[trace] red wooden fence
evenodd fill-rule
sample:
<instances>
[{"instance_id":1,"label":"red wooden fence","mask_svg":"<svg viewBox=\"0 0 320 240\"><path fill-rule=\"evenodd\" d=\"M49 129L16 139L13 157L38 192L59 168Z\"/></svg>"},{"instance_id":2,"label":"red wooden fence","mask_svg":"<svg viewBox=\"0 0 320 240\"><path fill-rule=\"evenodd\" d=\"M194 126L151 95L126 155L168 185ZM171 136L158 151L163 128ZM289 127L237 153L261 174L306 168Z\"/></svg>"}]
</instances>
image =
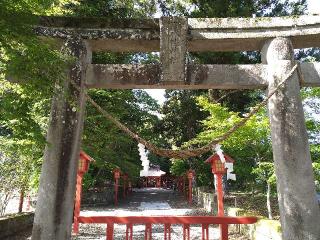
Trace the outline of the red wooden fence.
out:
<instances>
[{"instance_id":1,"label":"red wooden fence","mask_svg":"<svg viewBox=\"0 0 320 240\"><path fill-rule=\"evenodd\" d=\"M204 216L152 216L148 217L144 216L128 216L124 217L106 216L93 216L89 217L81 216L78 219L79 223L94 223L107 224L106 233L106 240L114 240L114 224L126 224L126 240L133 240L133 224L141 224L145 225L145 240L152 240L152 224L164 224L164 240L171 240L171 224L179 224L183 226L183 240L190 240L190 225L195 224L202 224L202 240L209 240L209 224L218 224L222 225L227 228L229 224L252 224L258 221L256 217L226 217ZM221 235L221 239L226 240L228 239L228 234L223 237Z\"/></svg>"}]
</instances>

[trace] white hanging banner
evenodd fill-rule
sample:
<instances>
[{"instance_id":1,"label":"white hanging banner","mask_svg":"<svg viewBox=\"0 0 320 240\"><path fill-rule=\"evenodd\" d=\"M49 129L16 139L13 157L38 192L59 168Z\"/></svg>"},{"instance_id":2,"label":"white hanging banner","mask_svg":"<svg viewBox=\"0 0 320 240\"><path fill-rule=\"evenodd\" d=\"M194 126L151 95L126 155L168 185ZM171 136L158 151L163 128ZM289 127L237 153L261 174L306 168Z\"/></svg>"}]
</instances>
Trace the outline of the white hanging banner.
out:
<instances>
[{"instance_id":1,"label":"white hanging banner","mask_svg":"<svg viewBox=\"0 0 320 240\"><path fill-rule=\"evenodd\" d=\"M226 161L225 166L227 169L227 179L230 179L234 181L236 180L236 176L233 172L232 174L233 170L233 163L227 162Z\"/></svg>"}]
</instances>

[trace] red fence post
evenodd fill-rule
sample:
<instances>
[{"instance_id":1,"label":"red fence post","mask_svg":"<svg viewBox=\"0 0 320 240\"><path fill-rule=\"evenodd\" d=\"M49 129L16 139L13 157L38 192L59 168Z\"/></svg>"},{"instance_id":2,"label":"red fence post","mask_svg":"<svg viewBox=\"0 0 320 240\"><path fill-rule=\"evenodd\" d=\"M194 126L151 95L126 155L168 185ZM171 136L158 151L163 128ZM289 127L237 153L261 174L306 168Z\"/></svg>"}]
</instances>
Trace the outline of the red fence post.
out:
<instances>
[{"instance_id":1,"label":"red fence post","mask_svg":"<svg viewBox=\"0 0 320 240\"><path fill-rule=\"evenodd\" d=\"M224 175L220 174L215 174L217 183L217 188L216 192L217 196L218 210L218 216L224 216L224 210L223 197L222 180L222 176Z\"/></svg>"},{"instance_id":2,"label":"red fence post","mask_svg":"<svg viewBox=\"0 0 320 240\"><path fill-rule=\"evenodd\" d=\"M165 224L164 227L164 240L171 240L171 224Z\"/></svg>"},{"instance_id":3,"label":"red fence post","mask_svg":"<svg viewBox=\"0 0 320 240\"><path fill-rule=\"evenodd\" d=\"M73 229L74 233L78 234L79 230L79 223L78 218L80 215L81 200L82 186L82 180L83 176L82 174L78 172L77 175L76 192L75 200L74 215L74 220Z\"/></svg>"},{"instance_id":4,"label":"red fence post","mask_svg":"<svg viewBox=\"0 0 320 240\"><path fill-rule=\"evenodd\" d=\"M221 224L219 225L220 231L220 239L223 240L228 240L228 225L226 224Z\"/></svg>"},{"instance_id":5,"label":"red fence post","mask_svg":"<svg viewBox=\"0 0 320 240\"><path fill-rule=\"evenodd\" d=\"M188 187L189 191L188 192L188 196L189 204L192 205L192 181L195 174L193 170L190 169L187 173L188 181L189 181L188 184L189 184Z\"/></svg>"},{"instance_id":6,"label":"red fence post","mask_svg":"<svg viewBox=\"0 0 320 240\"><path fill-rule=\"evenodd\" d=\"M184 224L183 227L183 240L190 240L190 225L188 224Z\"/></svg>"},{"instance_id":7,"label":"red fence post","mask_svg":"<svg viewBox=\"0 0 320 240\"><path fill-rule=\"evenodd\" d=\"M119 185L120 171L119 169L115 169L113 170L115 182L114 189L114 203L116 207L118 204L118 189Z\"/></svg>"},{"instance_id":8,"label":"red fence post","mask_svg":"<svg viewBox=\"0 0 320 240\"><path fill-rule=\"evenodd\" d=\"M217 189L216 194L217 192L218 211L218 216L224 216L224 210L223 195L223 191L222 180L223 174L214 174L216 175L217 183ZM227 240L228 238L228 226L224 224L220 224L219 226L220 230L220 239L223 240Z\"/></svg>"},{"instance_id":9,"label":"red fence post","mask_svg":"<svg viewBox=\"0 0 320 240\"><path fill-rule=\"evenodd\" d=\"M161 177L157 177L156 180L156 187L159 188L161 187Z\"/></svg>"},{"instance_id":10,"label":"red fence post","mask_svg":"<svg viewBox=\"0 0 320 240\"><path fill-rule=\"evenodd\" d=\"M133 240L133 225L131 224L127 224L126 227L126 240Z\"/></svg>"},{"instance_id":11,"label":"red fence post","mask_svg":"<svg viewBox=\"0 0 320 240\"><path fill-rule=\"evenodd\" d=\"M107 228L106 239L109 240L113 240L114 238L114 224L109 223L107 224Z\"/></svg>"},{"instance_id":12,"label":"red fence post","mask_svg":"<svg viewBox=\"0 0 320 240\"><path fill-rule=\"evenodd\" d=\"M74 233L78 234L79 230L79 220L81 203L82 185L82 183L83 175L88 171L89 167L91 161L94 161L91 157L87 155L84 151L80 151L79 161L78 166L77 174L76 193L75 199L74 214L74 220L73 229Z\"/></svg>"},{"instance_id":13,"label":"red fence post","mask_svg":"<svg viewBox=\"0 0 320 240\"><path fill-rule=\"evenodd\" d=\"M209 240L209 225L207 224L202 224L202 240Z\"/></svg>"},{"instance_id":14,"label":"red fence post","mask_svg":"<svg viewBox=\"0 0 320 240\"><path fill-rule=\"evenodd\" d=\"M147 223L145 226L145 240L152 240L152 228L150 223Z\"/></svg>"},{"instance_id":15,"label":"red fence post","mask_svg":"<svg viewBox=\"0 0 320 240\"><path fill-rule=\"evenodd\" d=\"M19 202L18 213L21 213L23 209L24 198L24 194L25 192L23 187L20 192Z\"/></svg>"}]
</instances>

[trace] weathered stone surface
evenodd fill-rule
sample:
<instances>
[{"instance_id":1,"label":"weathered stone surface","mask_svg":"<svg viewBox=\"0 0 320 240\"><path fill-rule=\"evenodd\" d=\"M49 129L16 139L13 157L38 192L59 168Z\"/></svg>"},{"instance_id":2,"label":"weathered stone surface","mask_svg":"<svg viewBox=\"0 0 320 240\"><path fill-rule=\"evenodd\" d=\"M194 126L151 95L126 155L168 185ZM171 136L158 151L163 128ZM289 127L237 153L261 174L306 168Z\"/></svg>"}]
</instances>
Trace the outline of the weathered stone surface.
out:
<instances>
[{"instance_id":1,"label":"weathered stone surface","mask_svg":"<svg viewBox=\"0 0 320 240\"><path fill-rule=\"evenodd\" d=\"M288 80L282 89L275 94L269 101L268 105L270 118L272 143L277 181L277 185L280 213L281 222L284 240L314 240L319 239L320 233L319 223L320 215L320 210L316 200L316 196L313 172L312 168L308 138L300 94L300 87L298 75L296 71ZM295 64L293 57L293 49L290 39L286 38L276 38L266 43L263 50L263 60L268 64L269 90L274 89L278 84L290 71Z\"/></svg>"},{"instance_id":2,"label":"weathered stone surface","mask_svg":"<svg viewBox=\"0 0 320 240\"><path fill-rule=\"evenodd\" d=\"M52 104L50 122L47 137L47 145L45 151L40 180L40 184L39 189L32 235L33 240L59 239L60 240L70 239L74 201L75 185L78 161L80 150L80 143L82 130L85 105L85 101L84 88L86 67L91 61L91 53L86 43L78 36L74 36L66 41L64 48L64 52L76 58L75 62L71 65L67 72L67 79L61 83L56 83L56 92ZM71 83L72 80L81 90L80 94Z\"/></svg>"},{"instance_id":3,"label":"weathered stone surface","mask_svg":"<svg viewBox=\"0 0 320 240\"><path fill-rule=\"evenodd\" d=\"M100 40L88 40L89 43L92 48L93 49L99 51L121 52L158 52L160 48L160 44L159 39L155 40L154 39L146 40L135 40L123 39L119 40L113 39L106 39L102 41Z\"/></svg>"},{"instance_id":4,"label":"weathered stone surface","mask_svg":"<svg viewBox=\"0 0 320 240\"><path fill-rule=\"evenodd\" d=\"M239 29L243 30L244 29L268 28L289 27L296 27L308 25L316 25L320 23L320 16L300 15L302 16L280 17L267 17L245 18L230 18L232 17L224 18L188 18L189 29L208 29L212 28L219 29L230 29L234 30Z\"/></svg>"},{"instance_id":5,"label":"weathered stone surface","mask_svg":"<svg viewBox=\"0 0 320 240\"><path fill-rule=\"evenodd\" d=\"M190 88L211 89L251 89L266 88L267 84L266 78L267 74L265 66L260 64L250 65L220 65L189 65L187 69L187 79L186 83Z\"/></svg>"},{"instance_id":6,"label":"weathered stone surface","mask_svg":"<svg viewBox=\"0 0 320 240\"><path fill-rule=\"evenodd\" d=\"M154 29L159 28L159 19L155 18L156 19L126 19L120 18L116 19L112 19L105 17L81 17L59 16L54 17L50 16L40 16L39 19L38 25L43 26L49 27L66 28L75 28L79 29L88 28L94 29L93 28L99 29L106 28L122 28L143 29Z\"/></svg>"},{"instance_id":7,"label":"weathered stone surface","mask_svg":"<svg viewBox=\"0 0 320 240\"><path fill-rule=\"evenodd\" d=\"M301 79L302 83L301 81L302 86L309 87L320 87L320 63L302 63L300 64L302 75L303 75L303 79Z\"/></svg>"},{"instance_id":8,"label":"weathered stone surface","mask_svg":"<svg viewBox=\"0 0 320 240\"><path fill-rule=\"evenodd\" d=\"M19 234L19 232L25 231L31 229L32 227L34 217L34 213L23 213L12 216L0 218L0 239L9 239L15 235Z\"/></svg>"},{"instance_id":9,"label":"weathered stone surface","mask_svg":"<svg viewBox=\"0 0 320 240\"><path fill-rule=\"evenodd\" d=\"M127 89L134 88L142 88L159 84L160 80L160 66L155 64L145 65L137 65L115 64L108 64L104 65L100 64L90 64L88 68L86 79L86 86L89 88L113 88L111 89L123 88Z\"/></svg>"},{"instance_id":10,"label":"weathered stone surface","mask_svg":"<svg viewBox=\"0 0 320 240\"><path fill-rule=\"evenodd\" d=\"M260 50L267 39L278 37L290 37L292 41L294 48L320 47L320 16L295 16L291 17L265 18L222 18L188 19L187 49L191 52L202 51L239 51ZM101 50L139 52L159 51L160 43L160 25L158 19L153 19L139 20L135 19L117 20L107 20L103 18L81 18L63 17L41 17L38 26L35 26L35 31L38 35L43 36L59 38L65 38L76 33L85 39L92 41L92 49L95 51ZM108 44L110 39L118 41L115 46Z\"/></svg>"},{"instance_id":11,"label":"weathered stone surface","mask_svg":"<svg viewBox=\"0 0 320 240\"><path fill-rule=\"evenodd\" d=\"M149 88L153 89L160 88L169 88L173 89L177 88L186 89L265 89L268 85L268 66L263 64L243 65L196 65L188 64L186 79L184 84L167 84L160 81L161 70L159 65L155 64L142 65L108 64L104 65L98 64L93 64L88 66L86 81L87 88L99 88L122 89L141 88L145 89ZM301 68L304 79L303 86L320 86L320 63L302 63Z\"/></svg>"},{"instance_id":12,"label":"weathered stone surface","mask_svg":"<svg viewBox=\"0 0 320 240\"><path fill-rule=\"evenodd\" d=\"M183 17L162 17L160 20L160 57L162 73L161 78L161 82L169 85L172 84L178 85L179 84L183 84L185 80L186 71L185 67L186 55L187 31L188 27L187 23L187 19Z\"/></svg>"}]
</instances>

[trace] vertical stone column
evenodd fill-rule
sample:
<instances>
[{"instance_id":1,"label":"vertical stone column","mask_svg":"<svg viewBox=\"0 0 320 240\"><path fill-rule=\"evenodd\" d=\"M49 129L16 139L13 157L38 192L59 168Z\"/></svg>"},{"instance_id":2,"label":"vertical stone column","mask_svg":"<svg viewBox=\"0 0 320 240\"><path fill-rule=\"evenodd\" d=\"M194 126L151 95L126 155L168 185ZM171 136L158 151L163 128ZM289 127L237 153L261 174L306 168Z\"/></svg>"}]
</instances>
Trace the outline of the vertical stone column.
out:
<instances>
[{"instance_id":1,"label":"vertical stone column","mask_svg":"<svg viewBox=\"0 0 320 240\"><path fill-rule=\"evenodd\" d=\"M44 155L44 160L41 173L39 190L32 235L33 240L54 239L59 240L70 239L71 235L72 218L74 207L75 186L80 150L80 144L83 125L83 121L85 106L84 86L86 69L91 60L91 52L85 42L78 36L71 36L64 44L63 51L76 59L68 68L65 81L56 84L56 90L52 104L50 121L47 136L47 144ZM73 81L81 90L80 94L70 82Z\"/></svg>"},{"instance_id":2,"label":"vertical stone column","mask_svg":"<svg viewBox=\"0 0 320 240\"><path fill-rule=\"evenodd\" d=\"M171 87L177 86L181 85L185 83L186 73L185 75L186 69L185 61L186 63L187 41L187 37L188 23L187 18L181 17L162 17L160 20L160 59L162 67L162 72L161 83L165 84L172 85Z\"/></svg>"},{"instance_id":3,"label":"vertical stone column","mask_svg":"<svg viewBox=\"0 0 320 240\"><path fill-rule=\"evenodd\" d=\"M320 238L320 229L319 225L320 217L320 212L319 207L316 201L315 190L314 177L312 169L308 138L300 94L300 86L297 73L295 72L280 90L270 99L268 104L271 129L273 155L277 180L277 187L283 237L284 240L315 240ZM277 85L290 71L295 64L293 48L290 39L286 38L276 38L267 42L262 51L262 62L268 64L269 90L273 90Z\"/></svg>"}]
</instances>

